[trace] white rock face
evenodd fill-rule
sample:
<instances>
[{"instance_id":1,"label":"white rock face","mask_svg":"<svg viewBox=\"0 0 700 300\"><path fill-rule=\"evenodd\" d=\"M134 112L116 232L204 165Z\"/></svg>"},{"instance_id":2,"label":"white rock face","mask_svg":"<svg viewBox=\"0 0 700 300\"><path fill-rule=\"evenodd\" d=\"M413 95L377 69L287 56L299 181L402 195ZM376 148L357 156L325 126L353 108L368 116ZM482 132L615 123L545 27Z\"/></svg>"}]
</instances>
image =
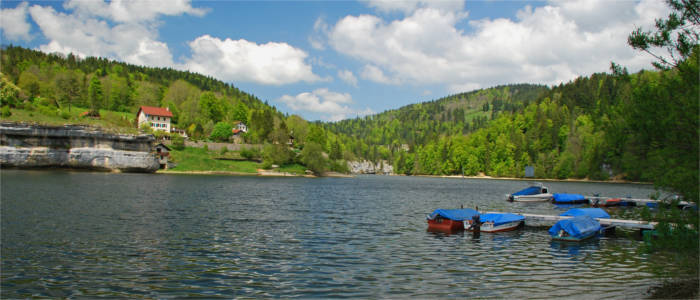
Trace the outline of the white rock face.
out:
<instances>
[{"instance_id":1,"label":"white rock face","mask_svg":"<svg viewBox=\"0 0 700 300\"><path fill-rule=\"evenodd\" d=\"M374 174L389 175L394 174L393 170L393 166L387 161L383 160L375 164L370 161L365 160L363 161L348 161L348 167L352 174Z\"/></svg>"},{"instance_id":2,"label":"white rock face","mask_svg":"<svg viewBox=\"0 0 700 300\"><path fill-rule=\"evenodd\" d=\"M11 123L1 123L0 128L0 166L5 167L30 168L74 168L100 170L116 170L130 172L155 172L159 167L158 159L152 152L154 140L153 135L142 135L136 136L111 134L79 126L67 126L57 127L17 124Z\"/></svg>"}]
</instances>

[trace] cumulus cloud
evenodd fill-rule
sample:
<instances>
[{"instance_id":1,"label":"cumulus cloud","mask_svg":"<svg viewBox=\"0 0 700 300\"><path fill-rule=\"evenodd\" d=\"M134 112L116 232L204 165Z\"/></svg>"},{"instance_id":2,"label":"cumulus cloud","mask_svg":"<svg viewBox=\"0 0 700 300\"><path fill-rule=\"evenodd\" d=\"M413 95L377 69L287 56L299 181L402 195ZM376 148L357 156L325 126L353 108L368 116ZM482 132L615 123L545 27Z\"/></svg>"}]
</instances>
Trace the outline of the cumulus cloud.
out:
<instances>
[{"instance_id":1,"label":"cumulus cloud","mask_svg":"<svg viewBox=\"0 0 700 300\"><path fill-rule=\"evenodd\" d=\"M577 76L606 71L611 60L635 70L648 67L652 58L634 50L626 44L627 36L636 26L653 26L653 19L668 15L666 4L653 0L635 2L583 1L552 2L538 8L524 7L514 19L491 19L467 20L467 13L459 10L441 9L421 4L409 5L405 2L370 2L370 6L383 10L402 4L408 5L403 11L408 13L405 17L389 22L375 15L346 16L328 29L328 43L334 50L365 63L360 78L387 84L443 84L456 93L454 89L486 87L503 83L524 82L555 84L573 79ZM469 32L458 28L464 21L468 21Z\"/></svg>"},{"instance_id":2,"label":"cumulus cloud","mask_svg":"<svg viewBox=\"0 0 700 300\"><path fill-rule=\"evenodd\" d=\"M436 1L422 0L367 0L366 2L368 6L373 8L380 12L386 13L397 12L410 13L420 8L431 8L446 11L461 11L464 7L464 0L440 0Z\"/></svg>"},{"instance_id":3,"label":"cumulus cloud","mask_svg":"<svg viewBox=\"0 0 700 300\"><path fill-rule=\"evenodd\" d=\"M166 44L158 40L157 23L159 15L173 15L190 14L200 16L204 14L205 10L192 8L186 0L169 1L126 1L118 0L107 3L100 1L74 1L65 2L64 8L72 13L64 13L55 11L52 7L46 6L34 5L29 8L29 13L49 42L38 47L43 51L48 52L74 53L81 56L98 56L107 57L139 65L145 65L161 67L170 67L174 66L171 52Z\"/></svg>"},{"instance_id":4,"label":"cumulus cloud","mask_svg":"<svg viewBox=\"0 0 700 300\"><path fill-rule=\"evenodd\" d=\"M197 16L206 15L206 9L192 7L189 0L116 0L108 2L89 0L72 0L65 3L64 7L68 13L58 12L48 6L34 5L27 10L49 42L38 47L43 51L48 52L72 53L82 56L101 56L139 65L185 69L209 75L222 80L238 80L277 85L301 81L312 82L322 80L311 71L311 66L304 61L306 53L285 43L274 43L258 44L244 40L218 39L205 34L188 43L193 56L184 59L184 63L176 63L167 44L160 41L158 36L159 18L163 16L174 16L186 14Z\"/></svg>"},{"instance_id":5,"label":"cumulus cloud","mask_svg":"<svg viewBox=\"0 0 700 300\"><path fill-rule=\"evenodd\" d=\"M278 85L301 81L314 82L323 80L313 73L311 66L304 61L307 56L306 52L285 43L274 43L258 44L244 40L219 39L208 35L204 35L196 39L189 44L192 51L192 57L185 62L186 67L193 71L214 76L220 79L248 81L265 84Z\"/></svg>"},{"instance_id":6,"label":"cumulus cloud","mask_svg":"<svg viewBox=\"0 0 700 300\"><path fill-rule=\"evenodd\" d=\"M11 9L0 9L0 28L8 39L16 41L22 40L29 41L32 39L30 33L31 26L27 21L27 16L28 2L23 2Z\"/></svg>"},{"instance_id":7,"label":"cumulus cloud","mask_svg":"<svg viewBox=\"0 0 700 300\"><path fill-rule=\"evenodd\" d=\"M320 88L310 92L304 92L295 96L285 95L279 98L279 101L285 104L294 111L307 112L321 114L321 118L327 121L336 121L348 118L354 116L362 116L374 113L371 109L367 108L363 110L354 109L349 106L354 103L350 94L346 93L339 93L330 91L326 88Z\"/></svg>"},{"instance_id":8,"label":"cumulus cloud","mask_svg":"<svg viewBox=\"0 0 700 300\"><path fill-rule=\"evenodd\" d=\"M338 77L345 82L355 87L357 87L358 83L358 81L352 71L348 70L339 70L338 73Z\"/></svg>"}]
</instances>

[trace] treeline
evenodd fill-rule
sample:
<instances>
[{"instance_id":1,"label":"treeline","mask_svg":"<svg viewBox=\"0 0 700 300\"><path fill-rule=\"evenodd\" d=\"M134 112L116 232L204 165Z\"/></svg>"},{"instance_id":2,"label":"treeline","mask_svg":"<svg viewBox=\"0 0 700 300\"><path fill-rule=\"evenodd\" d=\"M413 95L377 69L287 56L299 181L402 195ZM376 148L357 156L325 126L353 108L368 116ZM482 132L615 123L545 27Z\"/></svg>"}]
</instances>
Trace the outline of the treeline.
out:
<instances>
[{"instance_id":1,"label":"treeline","mask_svg":"<svg viewBox=\"0 0 700 300\"><path fill-rule=\"evenodd\" d=\"M498 87L457 94L428 102L410 105L395 110L391 110L375 115L324 124L325 129L341 134L341 143L346 145L350 154L374 161L381 160L393 160L401 151L409 149L413 152L416 148L438 140L444 136L457 136L464 135L484 127L501 112L512 112L520 110L530 102L535 100L539 95L547 90L546 86L525 84L518 84Z\"/></svg>"},{"instance_id":2,"label":"treeline","mask_svg":"<svg viewBox=\"0 0 700 300\"><path fill-rule=\"evenodd\" d=\"M615 74L599 73L550 88L527 85L504 86L457 95L426 103L412 105L372 116L326 124L329 130L344 133L344 144L356 145L354 155L373 159L388 159L393 163L395 172L405 174L453 175L457 174L523 177L525 166L534 166L537 178L575 178L608 179L612 176L619 179L653 182L677 191L689 191L697 200L698 166L698 60L696 51L692 57L682 62L678 68L659 71L643 71L633 75L618 69Z\"/></svg>"}]
</instances>

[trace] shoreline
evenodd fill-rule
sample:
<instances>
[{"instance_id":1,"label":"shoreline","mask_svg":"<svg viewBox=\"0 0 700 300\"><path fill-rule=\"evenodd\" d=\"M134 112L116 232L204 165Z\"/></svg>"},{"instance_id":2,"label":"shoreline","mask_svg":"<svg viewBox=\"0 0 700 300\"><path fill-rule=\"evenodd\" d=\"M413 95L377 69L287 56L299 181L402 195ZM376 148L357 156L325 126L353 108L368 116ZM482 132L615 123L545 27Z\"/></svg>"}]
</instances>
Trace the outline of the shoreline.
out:
<instances>
[{"instance_id":1,"label":"shoreline","mask_svg":"<svg viewBox=\"0 0 700 300\"><path fill-rule=\"evenodd\" d=\"M647 182L641 182L621 180L603 180L581 179L572 178L564 179L538 178L528 178L506 177L496 177L485 175L468 176L456 175L411 175L409 176L426 177L439 178L462 179L482 179L505 180L523 181L538 182L579 182L602 183L627 184L653 185L653 183ZM406 175L388 175L391 176L408 176Z\"/></svg>"},{"instance_id":2,"label":"shoreline","mask_svg":"<svg viewBox=\"0 0 700 300\"><path fill-rule=\"evenodd\" d=\"M281 172L266 170L259 169L256 173L237 172L231 171L188 171L166 170L159 170L154 173L157 174L169 174L192 175L215 175L238 176L245 176L268 177L297 177L314 178L318 178L319 176L304 174L297 174L286 172ZM356 176L353 175L334 172L327 172L321 177L342 178L353 178Z\"/></svg>"}]
</instances>

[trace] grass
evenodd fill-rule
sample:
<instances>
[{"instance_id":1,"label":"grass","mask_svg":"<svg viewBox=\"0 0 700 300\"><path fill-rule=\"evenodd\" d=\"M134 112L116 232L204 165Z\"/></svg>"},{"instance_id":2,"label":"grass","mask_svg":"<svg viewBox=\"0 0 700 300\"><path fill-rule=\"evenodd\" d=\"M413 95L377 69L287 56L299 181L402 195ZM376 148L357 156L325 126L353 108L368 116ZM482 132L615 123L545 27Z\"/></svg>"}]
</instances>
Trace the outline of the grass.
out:
<instances>
[{"instance_id":1,"label":"grass","mask_svg":"<svg viewBox=\"0 0 700 300\"><path fill-rule=\"evenodd\" d=\"M298 164L288 164L290 165L285 165L281 166L278 170L279 172L283 172L301 175L304 175L307 168L305 166Z\"/></svg>"},{"instance_id":2,"label":"grass","mask_svg":"<svg viewBox=\"0 0 700 300\"><path fill-rule=\"evenodd\" d=\"M79 116L89 109L73 106L69 112L67 108L59 109L52 107L37 105L30 110L14 108L10 110L12 115L2 119L5 121L31 123L54 126L61 126L66 124L83 125L97 127L109 132L131 134L137 134L138 131L134 124L135 114L123 112L117 112L105 110L100 110L101 118L96 119Z\"/></svg>"},{"instance_id":3,"label":"grass","mask_svg":"<svg viewBox=\"0 0 700 300\"><path fill-rule=\"evenodd\" d=\"M191 171L209 171L232 172L256 174L261 165L260 163L248 161L217 160L213 158L221 155L213 151L208 151L201 148L186 147L185 149L180 151L176 150L171 151L171 159L178 165L171 170L176 171L182 171L186 172Z\"/></svg>"}]
</instances>

